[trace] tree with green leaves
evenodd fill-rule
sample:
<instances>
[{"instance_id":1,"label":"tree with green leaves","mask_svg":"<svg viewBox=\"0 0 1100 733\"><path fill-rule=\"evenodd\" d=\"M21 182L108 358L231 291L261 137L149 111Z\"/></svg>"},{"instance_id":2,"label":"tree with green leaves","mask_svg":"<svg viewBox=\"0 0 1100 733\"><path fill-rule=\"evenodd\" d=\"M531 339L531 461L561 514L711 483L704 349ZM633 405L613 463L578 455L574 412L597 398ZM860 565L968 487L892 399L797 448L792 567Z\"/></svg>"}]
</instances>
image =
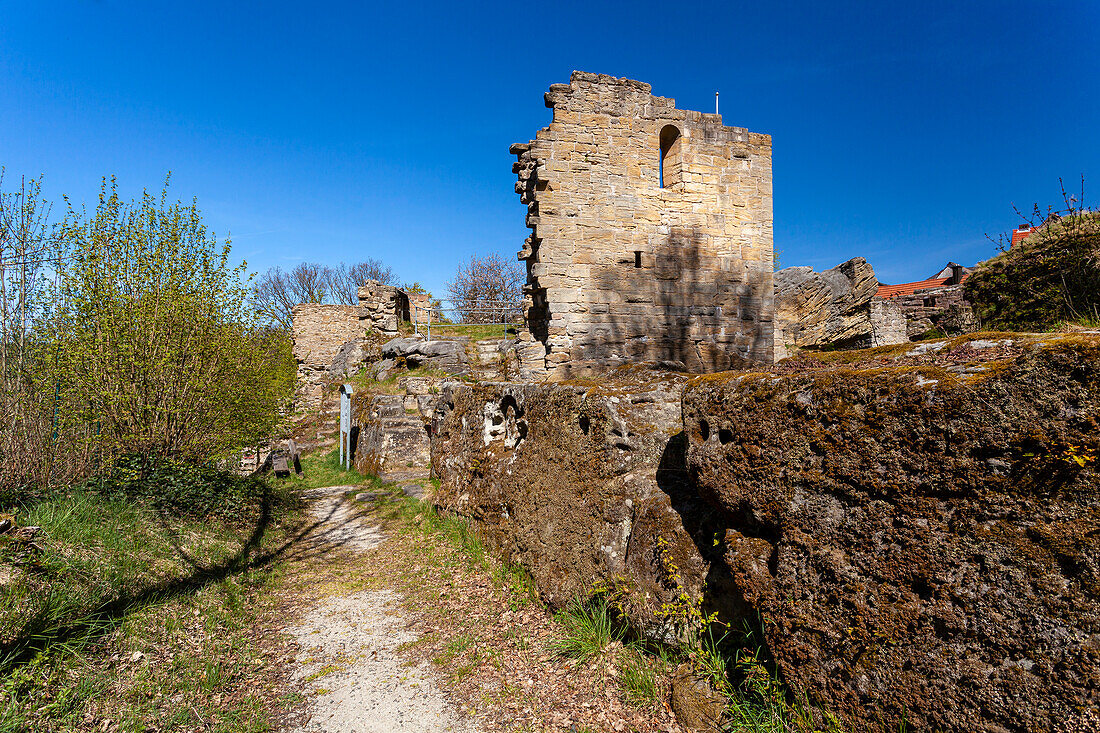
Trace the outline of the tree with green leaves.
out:
<instances>
[{"instance_id":1,"label":"tree with green leaves","mask_svg":"<svg viewBox=\"0 0 1100 733\"><path fill-rule=\"evenodd\" d=\"M100 447L109 455L128 453L208 459L270 438L292 393L295 368L286 334L256 324L244 263L232 264L229 241L220 242L204 226L196 201L188 205L168 201L168 180L159 198L145 192L138 201L122 202L114 179L104 181L94 214L70 209L62 234L69 254L61 269L56 332L59 382L68 421L94 425Z\"/></svg>"}]
</instances>

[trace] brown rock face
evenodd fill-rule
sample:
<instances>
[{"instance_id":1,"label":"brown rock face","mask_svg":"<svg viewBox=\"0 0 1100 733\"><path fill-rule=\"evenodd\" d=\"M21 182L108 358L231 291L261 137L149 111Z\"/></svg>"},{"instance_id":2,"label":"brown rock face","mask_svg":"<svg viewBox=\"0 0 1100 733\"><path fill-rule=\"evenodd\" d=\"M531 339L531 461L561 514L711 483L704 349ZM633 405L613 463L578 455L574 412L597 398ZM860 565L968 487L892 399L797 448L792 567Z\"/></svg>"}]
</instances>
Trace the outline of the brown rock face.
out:
<instances>
[{"instance_id":1,"label":"brown rock face","mask_svg":"<svg viewBox=\"0 0 1100 733\"><path fill-rule=\"evenodd\" d=\"M789 347L856 346L877 346L902 343L907 340L904 317L893 303L874 298L879 284L872 267L863 257L856 257L829 270L818 273L809 267L791 267L776 272L774 277L775 299L776 358L786 357Z\"/></svg>"},{"instance_id":2,"label":"brown rock face","mask_svg":"<svg viewBox=\"0 0 1100 733\"><path fill-rule=\"evenodd\" d=\"M727 590L760 612L768 645L787 682L858 731L908 720L908 730L1049 732L1100 706L1100 345L1053 339L1042 345L996 351L999 360L980 359L979 343L917 347L929 360L882 361L861 368L787 363L765 373L701 378L686 390L683 405L688 464L701 495L721 510L727 530L723 547L730 578ZM970 361L949 358L966 352Z\"/></svg>"},{"instance_id":3,"label":"brown rock face","mask_svg":"<svg viewBox=\"0 0 1100 733\"><path fill-rule=\"evenodd\" d=\"M699 501L686 498L676 489L683 465L661 465L672 441L680 426L679 392L684 378L665 374L659 379L625 390L605 385L598 388L570 385L449 384L442 391L433 423L432 463L442 485L435 499L441 506L472 518L512 561L523 564L531 573L541 594L554 605L562 605L574 596L589 596L597 586L622 588L628 596L626 608L633 624L649 637L672 641L677 633L675 615L661 614L662 603L675 603L681 591L698 600L708 568L680 514L707 510Z\"/></svg>"}]
</instances>

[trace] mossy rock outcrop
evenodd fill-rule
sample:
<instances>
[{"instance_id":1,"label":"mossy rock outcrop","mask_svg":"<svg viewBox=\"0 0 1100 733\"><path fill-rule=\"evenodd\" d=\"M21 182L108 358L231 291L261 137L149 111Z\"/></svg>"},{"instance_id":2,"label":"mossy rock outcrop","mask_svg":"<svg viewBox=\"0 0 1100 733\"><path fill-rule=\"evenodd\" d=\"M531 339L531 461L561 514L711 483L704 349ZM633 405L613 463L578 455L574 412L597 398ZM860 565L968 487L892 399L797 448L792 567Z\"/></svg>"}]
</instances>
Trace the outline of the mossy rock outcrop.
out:
<instances>
[{"instance_id":1,"label":"mossy rock outcrop","mask_svg":"<svg viewBox=\"0 0 1100 733\"><path fill-rule=\"evenodd\" d=\"M433 423L432 450L433 470L442 482L434 500L443 508L471 518L507 558L528 568L542 596L555 607L603 591L611 592L631 625L648 638L674 643L697 609L709 565L701 556L682 516L694 512L714 513L695 496L685 497L680 411L681 376L654 373L651 379L628 377L627 382L575 383L552 385L448 384L442 392ZM692 526L701 532L702 518Z\"/></svg>"},{"instance_id":2,"label":"mossy rock outcrop","mask_svg":"<svg viewBox=\"0 0 1100 733\"><path fill-rule=\"evenodd\" d=\"M812 359L790 360L765 371L697 378L685 391L683 405L688 464L698 493L722 513L724 558L732 580L726 588L761 615L770 652L793 690L842 719L852 730L887 729L962 731L1050 731L1079 719L1100 704L1100 337L1025 339L982 336L854 353L832 364Z\"/></svg>"}]
</instances>

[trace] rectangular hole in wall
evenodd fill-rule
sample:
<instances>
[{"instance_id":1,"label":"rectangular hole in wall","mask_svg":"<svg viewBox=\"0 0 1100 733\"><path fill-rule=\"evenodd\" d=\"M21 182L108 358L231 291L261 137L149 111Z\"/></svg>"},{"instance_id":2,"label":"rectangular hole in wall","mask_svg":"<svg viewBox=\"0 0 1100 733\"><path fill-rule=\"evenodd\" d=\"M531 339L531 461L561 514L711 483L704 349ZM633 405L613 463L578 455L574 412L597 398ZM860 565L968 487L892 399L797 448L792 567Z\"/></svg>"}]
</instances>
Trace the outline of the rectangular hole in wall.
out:
<instances>
[{"instance_id":1,"label":"rectangular hole in wall","mask_svg":"<svg viewBox=\"0 0 1100 733\"><path fill-rule=\"evenodd\" d=\"M642 268L642 263L641 261L642 257L642 251L634 251L634 268Z\"/></svg>"}]
</instances>

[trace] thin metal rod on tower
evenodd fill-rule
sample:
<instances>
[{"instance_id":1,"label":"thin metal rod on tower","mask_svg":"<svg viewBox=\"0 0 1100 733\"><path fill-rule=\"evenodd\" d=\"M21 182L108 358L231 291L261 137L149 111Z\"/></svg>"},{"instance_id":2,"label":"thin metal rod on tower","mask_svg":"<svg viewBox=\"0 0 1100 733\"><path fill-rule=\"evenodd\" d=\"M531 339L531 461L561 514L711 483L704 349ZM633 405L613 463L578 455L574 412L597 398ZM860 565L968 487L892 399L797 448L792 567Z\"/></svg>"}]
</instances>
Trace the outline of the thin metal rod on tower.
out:
<instances>
[{"instance_id":1,"label":"thin metal rod on tower","mask_svg":"<svg viewBox=\"0 0 1100 733\"><path fill-rule=\"evenodd\" d=\"M719 93L717 90L715 93L715 115L719 114Z\"/></svg>"}]
</instances>

